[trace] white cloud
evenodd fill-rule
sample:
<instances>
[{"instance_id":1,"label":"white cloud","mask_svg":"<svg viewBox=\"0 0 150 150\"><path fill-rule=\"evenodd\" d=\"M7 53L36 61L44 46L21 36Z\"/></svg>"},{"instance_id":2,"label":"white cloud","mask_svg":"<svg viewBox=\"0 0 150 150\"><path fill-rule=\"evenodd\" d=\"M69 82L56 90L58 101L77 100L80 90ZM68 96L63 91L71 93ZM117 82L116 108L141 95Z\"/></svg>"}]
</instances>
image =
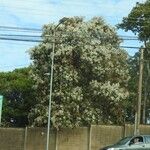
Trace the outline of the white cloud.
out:
<instances>
[{"instance_id":1,"label":"white cloud","mask_svg":"<svg viewBox=\"0 0 150 150\"><path fill-rule=\"evenodd\" d=\"M24 27L39 28L44 24L51 22L58 22L58 20L65 16L84 16L89 19L90 18L94 16L103 16L106 20L108 23L113 25L121 21L122 17L127 15L133 7L136 4L137 0L25 0L27 1L19 0L1 0L0 3L0 12L1 10L0 19L1 25L6 26L13 26ZM12 44L7 44L10 42L6 42L0 49L0 54L4 54L5 53L4 59L0 61L0 65L3 64L7 63L9 66L9 63L15 62L15 67L18 63L18 66L27 62L29 62L29 56L24 52L32 46L23 46L21 45L16 47L14 46L12 50ZM23 51L20 53L20 57L18 57L17 53L18 49ZM138 0L138 2L143 2L146 0ZM0 30L0 33L3 33L5 31ZM12 54L11 51L12 51L16 52ZM6 49L8 53L6 55ZM9 60L9 62L6 61Z\"/></svg>"},{"instance_id":2,"label":"white cloud","mask_svg":"<svg viewBox=\"0 0 150 150\"><path fill-rule=\"evenodd\" d=\"M46 3L48 2L46 0L40 1L42 0L33 1L35 0L26 1L22 1L16 0L12 1L8 0L4 0L3 5L0 7L4 9L3 10L0 16L0 20L4 20L5 16L10 16L12 18L12 16L16 16L18 19L20 24L28 24L26 25L35 24L39 24L46 23L48 21L48 17L50 16L52 9L52 7L50 3ZM9 23L7 22L11 23L12 19L11 20L5 20L5 24ZM20 26L19 25L18 22L16 20L16 25Z\"/></svg>"},{"instance_id":3,"label":"white cloud","mask_svg":"<svg viewBox=\"0 0 150 150\"><path fill-rule=\"evenodd\" d=\"M0 4L3 9L0 20L4 19L5 16L11 16L9 17L15 16L18 18L20 23L25 24L36 24L41 25L50 21L58 21L61 17L66 16L79 16L77 15L85 16L89 18L93 16L98 16L98 15L106 17L113 17L117 19L118 17L120 18L128 14L131 9L135 4L137 0L101 0L102 1L96 0L92 0L94 1L88 0L61 0L57 1L41 0L28 0L24 1L16 0L10 1L12 0L6 0L1 4L0 2ZM13 22L14 25L14 23L12 19L11 20L7 20L9 22ZM138 0L138 1L138 2L142 2L142 0ZM19 24L16 21L17 25ZM7 24L6 20L5 24Z\"/></svg>"}]
</instances>

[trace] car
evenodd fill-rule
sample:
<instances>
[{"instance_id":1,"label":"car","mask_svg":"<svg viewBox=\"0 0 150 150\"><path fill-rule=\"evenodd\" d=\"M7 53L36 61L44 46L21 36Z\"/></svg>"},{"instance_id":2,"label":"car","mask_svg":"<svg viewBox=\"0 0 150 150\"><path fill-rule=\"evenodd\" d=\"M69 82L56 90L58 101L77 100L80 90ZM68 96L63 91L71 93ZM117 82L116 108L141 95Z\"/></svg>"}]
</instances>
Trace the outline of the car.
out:
<instances>
[{"instance_id":1,"label":"car","mask_svg":"<svg viewBox=\"0 0 150 150\"><path fill-rule=\"evenodd\" d=\"M99 150L150 150L150 135L139 135L137 136L132 136L126 137L117 142L117 143L110 146L105 147Z\"/></svg>"}]
</instances>

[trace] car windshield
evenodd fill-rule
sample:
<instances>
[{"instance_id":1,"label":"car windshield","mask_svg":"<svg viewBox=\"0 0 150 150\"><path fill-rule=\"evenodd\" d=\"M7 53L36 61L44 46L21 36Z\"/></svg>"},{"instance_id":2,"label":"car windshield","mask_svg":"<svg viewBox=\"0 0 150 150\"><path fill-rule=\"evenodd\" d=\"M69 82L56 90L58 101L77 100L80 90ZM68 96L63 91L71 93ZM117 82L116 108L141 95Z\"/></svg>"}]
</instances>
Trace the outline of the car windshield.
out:
<instances>
[{"instance_id":1,"label":"car windshield","mask_svg":"<svg viewBox=\"0 0 150 150\"><path fill-rule=\"evenodd\" d=\"M120 140L120 141L115 144L117 145L123 145L127 143L131 138L132 137L127 137Z\"/></svg>"}]
</instances>

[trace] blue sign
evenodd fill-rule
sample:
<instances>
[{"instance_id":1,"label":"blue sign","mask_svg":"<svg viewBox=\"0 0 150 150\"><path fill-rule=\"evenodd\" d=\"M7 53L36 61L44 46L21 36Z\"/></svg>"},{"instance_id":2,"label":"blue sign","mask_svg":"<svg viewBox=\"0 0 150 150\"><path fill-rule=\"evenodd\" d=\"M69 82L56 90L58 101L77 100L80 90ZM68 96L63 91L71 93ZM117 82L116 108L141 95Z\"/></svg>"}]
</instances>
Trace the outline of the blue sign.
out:
<instances>
[{"instance_id":1,"label":"blue sign","mask_svg":"<svg viewBox=\"0 0 150 150\"><path fill-rule=\"evenodd\" d=\"M2 114L2 108L3 100L3 96L0 95L0 125L1 123L1 119L2 117L1 118Z\"/></svg>"}]
</instances>

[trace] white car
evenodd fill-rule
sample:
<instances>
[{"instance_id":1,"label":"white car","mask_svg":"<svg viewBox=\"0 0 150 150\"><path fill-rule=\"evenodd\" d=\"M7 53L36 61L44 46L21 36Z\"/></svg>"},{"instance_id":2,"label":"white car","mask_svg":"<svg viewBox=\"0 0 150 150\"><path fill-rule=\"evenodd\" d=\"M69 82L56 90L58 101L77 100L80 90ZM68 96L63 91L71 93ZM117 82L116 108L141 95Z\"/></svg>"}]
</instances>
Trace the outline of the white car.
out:
<instances>
[{"instance_id":1,"label":"white car","mask_svg":"<svg viewBox=\"0 0 150 150\"><path fill-rule=\"evenodd\" d=\"M117 143L110 146L105 147L99 150L150 150L150 135L138 135L140 136L127 137L122 139L118 142Z\"/></svg>"}]
</instances>

